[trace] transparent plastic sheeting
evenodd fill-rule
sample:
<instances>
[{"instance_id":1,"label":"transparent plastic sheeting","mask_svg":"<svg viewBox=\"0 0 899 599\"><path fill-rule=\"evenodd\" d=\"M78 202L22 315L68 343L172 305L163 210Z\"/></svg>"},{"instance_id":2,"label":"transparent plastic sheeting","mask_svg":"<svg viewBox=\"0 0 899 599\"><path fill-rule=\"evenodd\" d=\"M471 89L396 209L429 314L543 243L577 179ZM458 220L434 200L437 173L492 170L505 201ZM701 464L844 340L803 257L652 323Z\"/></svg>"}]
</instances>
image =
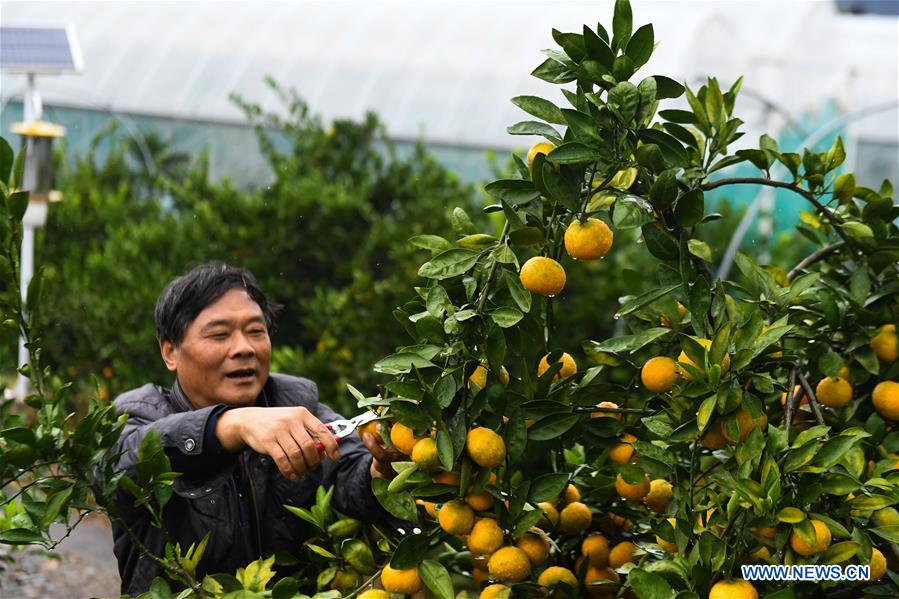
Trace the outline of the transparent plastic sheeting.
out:
<instances>
[{"instance_id":1,"label":"transparent plastic sheeting","mask_svg":"<svg viewBox=\"0 0 899 599\"><path fill-rule=\"evenodd\" d=\"M38 85L46 103L125 113L243 123L241 112L227 100L232 91L272 109L281 106L262 81L266 75L295 88L323 118L359 117L367 110L376 110L396 138L423 138L452 145L503 148L527 145L531 140L508 136L506 126L528 117L508 101L515 95L533 94L564 103L559 90L528 75L543 58L540 49L554 47L550 28L579 32L583 23L611 25L612 2L416 2L114 2L0 2L4 25L75 25L83 54L84 74L39 78ZM746 96L738 109L748 126L747 138L756 141L760 131L777 129L783 115L813 110L827 97L842 106L860 106L895 97L897 86L897 18L838 14L835 2L642 1L634 3L634 27L652 21L660 48L642 74L667 74L692 83L711 73L727 86L740 74L746 75L744 88L779 105L783 114L764 109L764 103ZM3 74L0 86L4 104L24 90L24 76ZM896 135L896 129L877 122L866 124L875 135Z\"/></svg>"}]
</instances>

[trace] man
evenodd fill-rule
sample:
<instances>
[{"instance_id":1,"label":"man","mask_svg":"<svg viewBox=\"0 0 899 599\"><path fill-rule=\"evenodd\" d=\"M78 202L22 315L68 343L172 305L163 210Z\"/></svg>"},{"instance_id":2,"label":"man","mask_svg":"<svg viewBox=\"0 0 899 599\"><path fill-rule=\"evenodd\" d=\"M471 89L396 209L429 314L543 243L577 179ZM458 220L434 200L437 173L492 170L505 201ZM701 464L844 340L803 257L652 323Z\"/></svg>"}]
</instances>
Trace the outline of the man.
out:
<instances>
[{"instance_id":1,"label":"man","mask_svg":"<svg viewBox=\"0 0 899 599\"><path fill-rule=\"evenodd\" d=\"M271 342L268 335L273 323L273 308L248 270L208 262L171 281L157 300L155 320L162 358L176 379L170 390L149 383L116 398L116 412L129 414L124 431L113 452L121 454L118 466L134 478L140 445L150 429L156 429L174 470L184 473L174 481L174 494L164 510L164 531L153 526L146 508L133 507L133 498L121 494L114 508L144 547L158 556L163 554L167 535L184 549L210 533L210 540L196 574L232 572L259 557L279 552L299 553L303 540L311 535L306 523L284 509L283 505L309 506L319 485L334 486L333 507L346 514L382 522L391 521L371 492L372 476L391 476L390 462L398 457L366 433L365 440L354 434L338 444L324 424L342 417L318 402L316 384L306 379L270 373ZM146 591L161 569L146 557L122 526L113 529L123 593L135 595ZM316 448L317 442L325 446L322 454Z\"/></svg>"}]
</instances>

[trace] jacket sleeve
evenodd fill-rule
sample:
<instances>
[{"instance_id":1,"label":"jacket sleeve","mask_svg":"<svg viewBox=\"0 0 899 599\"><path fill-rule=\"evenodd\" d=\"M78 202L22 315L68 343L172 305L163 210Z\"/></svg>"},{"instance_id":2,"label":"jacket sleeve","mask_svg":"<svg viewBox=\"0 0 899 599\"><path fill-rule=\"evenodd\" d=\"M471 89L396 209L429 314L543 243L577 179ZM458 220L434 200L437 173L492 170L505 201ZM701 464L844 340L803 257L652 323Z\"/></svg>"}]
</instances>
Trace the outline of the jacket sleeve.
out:
<instances>
[{"instance_id":1,"label":"jacket sleeve","mask_svg":"<svg viewBox=\"0 0 899 599\"><path fill-rule=\"evenodd\" d=\"M206 447L208 439L207 428L210 418L221 411L221 407L213 406L185 412L173 413L168 403L153 385L148 385L124 395L116 400L116 415L127 413L128 417L122 434L112 450L114 454L119 454L117 470L124 471L130 476L135 476L141 445L152 428L159 434L161 446L172 459L174 466L190 466L191 462L205 463L204 457L207 450L218 453L216 447Z\"/></svg>"}]
</instances>

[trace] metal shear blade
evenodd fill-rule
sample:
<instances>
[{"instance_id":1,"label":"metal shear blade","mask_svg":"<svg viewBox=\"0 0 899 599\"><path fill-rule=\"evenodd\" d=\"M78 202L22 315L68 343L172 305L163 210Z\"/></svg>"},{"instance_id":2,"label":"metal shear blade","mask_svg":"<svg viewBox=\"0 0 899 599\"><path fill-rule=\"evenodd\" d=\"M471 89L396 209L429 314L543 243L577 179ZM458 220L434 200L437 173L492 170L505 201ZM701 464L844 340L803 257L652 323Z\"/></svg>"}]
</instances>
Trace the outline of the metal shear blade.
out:
<instances>
[{"instance_id":1,"label":"metal shear blade","mask_svg":"<svg viewBox=\"0 0 899 599\"><path fill-rule=\"evenodd\" d=\"M368 411L349 419L340 419L327 423L326 425L338 440L345 438L354 431L358 427L377 419L378 415L371 411Z\"/></svg>"}]
</instances>

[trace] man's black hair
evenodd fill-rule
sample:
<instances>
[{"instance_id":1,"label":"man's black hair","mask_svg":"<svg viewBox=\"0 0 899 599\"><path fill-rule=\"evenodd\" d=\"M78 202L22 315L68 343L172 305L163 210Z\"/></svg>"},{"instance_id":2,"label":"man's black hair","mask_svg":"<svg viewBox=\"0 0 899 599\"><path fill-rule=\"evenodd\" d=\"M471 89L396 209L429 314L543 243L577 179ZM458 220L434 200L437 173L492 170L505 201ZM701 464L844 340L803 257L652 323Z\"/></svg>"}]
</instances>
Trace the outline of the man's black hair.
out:
<instances>
[{"instance_id":1,"label":"man's black hair","mask_svg":"<svg viewBox=\"0 0 899 599\"><path fill-rule=\"evenodd\" d=\"M261 309L267 328L272 332L274 324L274 313L280 307L269 301L258 285L255 278L249 270L215 261L200 265L169 282L158 298L155 309L156 332L158 341L168 340L175 345L180 345L188 327L204 309L215 302L233 288L245 289L251 299L257 303Z\"/></svg>"}]
</instances>

